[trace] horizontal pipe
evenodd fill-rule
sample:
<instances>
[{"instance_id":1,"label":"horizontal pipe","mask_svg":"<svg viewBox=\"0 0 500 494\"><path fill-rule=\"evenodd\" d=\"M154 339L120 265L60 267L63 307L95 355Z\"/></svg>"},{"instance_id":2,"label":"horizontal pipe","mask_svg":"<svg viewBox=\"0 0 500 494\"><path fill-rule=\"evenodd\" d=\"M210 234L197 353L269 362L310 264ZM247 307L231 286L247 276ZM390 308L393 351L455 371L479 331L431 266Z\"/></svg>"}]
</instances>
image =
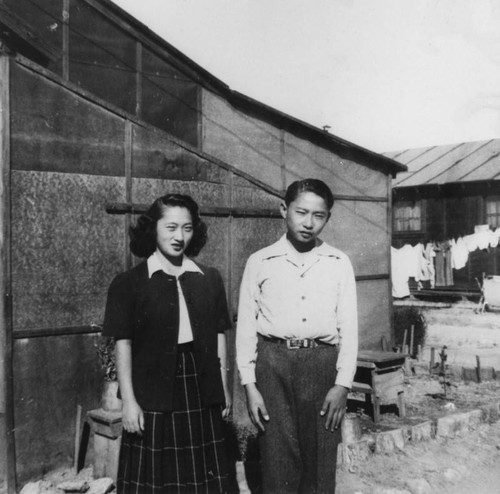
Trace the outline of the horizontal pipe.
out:
<instances>
[{"instance_id":1,"label":"horizontal pipe","mask_svg":"<svg viewBox=\"0 0 500 494\"><path fill-rule=\"evenodd\" d=\"M246 217L282 218L280 212L276 209L260 209L240 208L218 207L204 207L199 209L202 216L229 217L229 216ZM141 214L147 211L150 205L141 204L119 203L110 203L106 205L106 211L111 214Z\"/></svg>"},{"instance_id":2,"label":"horizontal pipe","mask_svg":"<svg viewBox=\"0 0 500 494\"><path fill-rule=\"evenodd\" d=\"M80 326L72 326L48 328L39 328L15 330L13 332L13 337L15 340L29 338L33 338L55 336L63 336L85 334L91 334L100 333L103 327L93 324L92 325Z\"/></svg>"},{"instance_id":3,"label":"horizontal pipe","mask_svg":"<svg viewBox=\"0 0 500 494\"><path fill-rule=\"evenodd\" d=\"M355 276L356 281L363 281L382 280L388 279L391 277L390 276L387 272L383 274L363 275Z\"/></svg>"}]
</instances>

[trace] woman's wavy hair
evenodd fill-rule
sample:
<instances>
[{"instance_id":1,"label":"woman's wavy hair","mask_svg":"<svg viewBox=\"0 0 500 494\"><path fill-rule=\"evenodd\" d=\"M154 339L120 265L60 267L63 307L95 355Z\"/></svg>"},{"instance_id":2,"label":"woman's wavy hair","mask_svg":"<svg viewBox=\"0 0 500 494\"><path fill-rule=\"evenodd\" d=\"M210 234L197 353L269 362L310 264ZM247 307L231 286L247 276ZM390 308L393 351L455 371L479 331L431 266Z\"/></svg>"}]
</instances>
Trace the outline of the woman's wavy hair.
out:
<instances>
[{"instance_id":1,"label":"woman's wavy hair","mask_svg":"<svg viewBox=\"0 0 500 494\"><path fill-rule=\"evenodd\" d=\"M207 239L207 227L200 217L198 204L189 195L177 194L167 194L155 200L146 213L142 214L139 218L135 226L131 226L129 230L130 244L130 248L133 254L142 258L147 258L156 250L157 244L156 240L157 234L157 222L161 219L166 208L170 206L186 208L191 214L193 226L193 236L188 246L185 251L185 254L191 257L197 256L205 244Z\"/></svg>"}]
</instances>

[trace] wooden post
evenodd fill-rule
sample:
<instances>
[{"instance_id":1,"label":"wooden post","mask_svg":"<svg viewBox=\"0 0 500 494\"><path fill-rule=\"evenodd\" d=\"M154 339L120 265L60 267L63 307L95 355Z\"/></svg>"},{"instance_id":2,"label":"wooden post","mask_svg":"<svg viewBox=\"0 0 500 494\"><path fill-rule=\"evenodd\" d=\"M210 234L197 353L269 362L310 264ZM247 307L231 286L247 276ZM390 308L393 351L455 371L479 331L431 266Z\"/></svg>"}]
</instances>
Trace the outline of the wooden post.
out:
<instances>
[{"instance_id":1,"label":"wooden post","mask_svg":"<svg viewBox=\"0 0 500 494\"><path fill-rule=\"evenodd\" d=\"M0 205L0 443L3 449L0 461L7 463L1 466L6 478L6 490L8 494L16 493L16 462L14 428L13 381L13 349L12 326L12 302L11 287L12 283L11 262L11 229L10 170L11 166L10 145L10 57L0 54Z\"/></svg>"},{"instance_id":2,"label":"wooden post","mask_svg":"<svg viewBox=\"0 0 500 494\"><path fill-rule=\"evenodd\" d=\"M78 471L78 461L80 446L80 438L81 424L82 406L77 404L77 409L75 425L74 449L74 469L76 474Z\"/></svg>"},{"instance_id":3,"label":"wooden post","mask_svg":"<svg viewBox=\"0 0 500 494\"><path fill-rule=\"evenodd\" d=\"M382 351L388 351L388 345L387 340L385 336L382 336L381 341L381 345Z\"/></svg>"},{"instance_id":4,"label":"wooden post","mask_svg":"<svg viewBox=\"0 0 500 494\"><path fill-rule=\"evenodd\" d=\"M419 344L417 347L417 360L420 361L422 354L422 346Z\"/></svg>"},{"instance_id":5,"label":"wooden post","mask_svg":"<svg viewBox=\"0 0 500 494\"><path fill-rule=\"evenodd\" d=\"M478 383L482 382L481 381L481 370L480 357L476 355L476 370Z\"/></svg>"},{"instance_id":6,"label":"wooden post","mask_svg":"<svg viewBox=\"0 0 500 494\"><path fill-rule=\"evenodd\" d=\"M430 352L430 360L429 369L429 373L432 374L434 368L435 362L435 348L433 347L431 347Z\"/></svg>"},{"instance_id":7,"label":"wooden post","mask_svg":"<svg viewBox=\"0 0 500 494\"><path fill-rule=\"evenodd\" d=\"M409 351L410 357L414 358L413 357L414 353L414 325L411 325L410 336L410 346Z\"/></svg>"},{"instance_id":8,"label":"wooden post","mask_svg":"<svg viewBox=\"0 0 500 494\"><path fill-rule=\"evenodd\" d=\"M407 331L405 328L404 333L404 334L402 346L402 352L405 353L407 352L405 350L407 338Z\"/></svg>"}]
</instances>

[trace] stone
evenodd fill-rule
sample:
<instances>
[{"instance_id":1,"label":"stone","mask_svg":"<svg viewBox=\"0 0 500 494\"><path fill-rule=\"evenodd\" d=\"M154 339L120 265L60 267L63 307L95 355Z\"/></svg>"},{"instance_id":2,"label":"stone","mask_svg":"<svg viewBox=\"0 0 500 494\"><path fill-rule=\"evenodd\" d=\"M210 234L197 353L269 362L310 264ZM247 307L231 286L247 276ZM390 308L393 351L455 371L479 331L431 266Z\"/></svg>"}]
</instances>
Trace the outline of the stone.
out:
<instances>
[{"instance_id":1,"label":"stone","mask_svg":"<svg viewBox=\"0 0 500 494\"><path fill-rule=\"evenodd\" d=\"M108 477L104 477L95 480L90 483L89 489L86 494L105 494L109 492L113 489L114 485L113 479Z\"/></svg>"},{"instance_id":2,"label":"stone","mask_svg":"<svg viewBox=\"0 0 500 494\"><path fill-rule=\"evenodd\" d=\"M401 450L404 449L405 442L404 437L404 433L402 429L396 429L384 432L376 434L375 441L375 448L377 453L390 453L397 449Z\"/></svg>"},{"instance_id":3,"label":"stone","mask_svg":"<svg viewBox=\"0 0 500 494\"><path fill-rule=\"evenodd\" d=\"M453 416L455 420L455 432L457 433L461 433L465 432L469 430L470 417L470 413L459 413L461 414L456 414Z\"/></svg>"},{"instance_id":4,"label":"stone","mask_svg":"<svg viewBox=\"0 0 500 494\"><path fill-rule=\"evenodd\" d=\"M459 481L462 477L461 473L456 470L451 468L447 468L443 473L444 478L449 482L455 483L455 482Z\"/></svg>"},{"instance_id":5,"label":"stone","mask_svg":"<svg viewBox=\"0 0 500 494\"><path fill-rule=\"evenodd\" d=\"M455 421L453 415L449 416L442 417L437 419L436 428L436 437L453 437L455 434Z\"/></svg>"},{"instance_id":6,"label":"stone","mask_svg":"<svg viewBox=\"0 0 500 494\"><path fill-rule=\"evenodd\" d=\"M423 478L417 479L411 479L406 482L406 486L410 490L411 494L433 494L433 490L432 490L431 486L427 480Z\"/></svg>"},{"instance_id":7,"label":"stone","mask_svg":"<svg viewBox=\"0 0 500 494\"><path fill-rule=\"evenodd\" d=\"M410 431L410 437L412 442L415 442L431 440L435 434L435 429L434 425L432 421L428 421L411 426Z\"/></svg>"},{"instance_id":8,"label":"stone","mask_svg":"<svg viewBox=\"0 0 500 494\"><path fill-rule=\"evenodd\" d=\"M487 406L482 407L483 417L485 422L491 423L496 422L499 420L499 408L498 404L494 403L496 404L485 405Z\"/></svg>"},{"instance_id":9,"label":"stone","mask_svg":"<svg viewBox=\"0 0 500 494\"><path fill-rule=\"evenodd\" d=\"M382 487L376 487L372 494L411 494L411 492L405 489L390 488Z\"/></svg>"},{"instance_id":10,"label":"stone","mask_svg":"<svg viewBox=\"0 0 500 494\"><path fill-rule=\"evenodd\" d=\"M473 410L469 412L469 422L468 424L469 430L474 430L478 428L479 426L483 421L483 417L482 410L476 409L478 410Z\"/></svg>"},{"instance_id":11,"label":"stone","mask_svg":"<svg viewBox=\"0 0 500 494\"><path fill-rule=\"evenodd\" d=\"M30 482L24 485L21 491L20 490L20 494L40 494L42 489L40 480L37 482Z\"/></svg>"},{"instance_id":12,"label":"stone","mask_svg":"<svg viewBox=\"0 0 500 494\"><path fill-rule=\"evenodd\" d=\"M80 493L85 492L89 489L89 483L84 480L75 480L71 481L66 481L61 483L57 485L57 488L66 492L76 492Z\"/></svg>"},{"instance_id":13,"label":"stone","mask_svg":"<svg viewBox=\"0 0 500 494\"><path fill-rule=\"evenodd\" d=\"M348 444L356 442L360 440L362 436L362 432L359 417L356 413L346 413L341 425L342 441L344 444Z\"/></svg>"},{"instance_id":14,"label":"stone","mask_svg":"<svg viewBox=\"0 0 500 494\"><path fill-rule=\"evenodd\" d=\"M349 465L358 462L367 460L371 453L368 440L362 440L352 443L348 444L343 447L343 465Z\"/></svg>"}]
</instances>

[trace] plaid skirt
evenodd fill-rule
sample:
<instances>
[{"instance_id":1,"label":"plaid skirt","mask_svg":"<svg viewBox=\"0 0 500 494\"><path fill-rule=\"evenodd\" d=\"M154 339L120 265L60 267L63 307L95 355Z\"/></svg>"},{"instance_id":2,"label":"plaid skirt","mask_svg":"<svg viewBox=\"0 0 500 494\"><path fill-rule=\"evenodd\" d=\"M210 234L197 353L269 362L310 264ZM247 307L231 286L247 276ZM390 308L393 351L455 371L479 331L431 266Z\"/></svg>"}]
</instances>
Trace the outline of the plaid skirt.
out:
<instances>
[{"instance_id":1,"label":"plaid skirt","mask_svg":"<svg viewBox=\"0 0 500 494\"><path fill-rule=\"evenodd\" d=\"M178 356L174 390L174 411L170 412L144 411L145 426L142 435L123 432L118 471L117 486L117 494L203 493L207 494L224 493L227 489L228 473L223 421L220 406L202 407L198 379L194 357L191 352L180 352Z\"/></svg>"}]
</instances>

